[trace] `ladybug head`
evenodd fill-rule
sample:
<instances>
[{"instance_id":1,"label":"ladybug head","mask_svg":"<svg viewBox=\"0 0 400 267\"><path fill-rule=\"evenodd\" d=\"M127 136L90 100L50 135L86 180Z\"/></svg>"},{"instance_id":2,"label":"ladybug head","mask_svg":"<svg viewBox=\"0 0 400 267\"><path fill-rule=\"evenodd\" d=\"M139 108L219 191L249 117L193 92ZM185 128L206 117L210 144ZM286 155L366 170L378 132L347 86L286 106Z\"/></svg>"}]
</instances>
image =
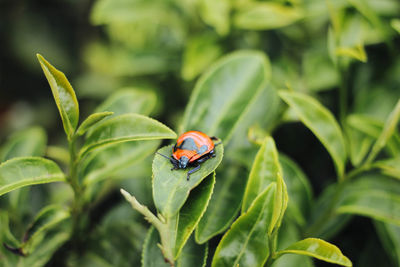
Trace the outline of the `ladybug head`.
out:
<instances>
[{"instance_id":1,"label":"ladybug head","mask_svg":"<svg viewBox=\"0 0 400 267\"><path fill-rule=\"evenodd\" d=\"M178 167L182 169L185 169L187 166L189 162L189 158L185 156L181 156L178 163Z\"/></svg>"}]
</instances>

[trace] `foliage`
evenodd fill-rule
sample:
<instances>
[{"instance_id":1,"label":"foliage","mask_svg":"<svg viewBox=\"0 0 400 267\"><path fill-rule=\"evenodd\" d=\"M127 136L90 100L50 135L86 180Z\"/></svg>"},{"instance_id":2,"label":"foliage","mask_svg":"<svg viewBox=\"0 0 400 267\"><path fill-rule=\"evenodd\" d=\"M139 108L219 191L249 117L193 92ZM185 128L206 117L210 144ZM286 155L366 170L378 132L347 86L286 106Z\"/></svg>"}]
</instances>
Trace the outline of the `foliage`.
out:
<instances>
[{"instance_id":1,"label":"foliage","mask_svg":"<svg viewBox=\"0 0 400 267\"><path fill-rule=\"evenodd\" d=\"M64 132L32 126L14 132L0 147L0 266L134 266L223 266L318 266L323 261L344 266L400 266L400 135L398 126L400 117L399 71L400 3L395 0L258 1L254 0L96 0L90 8L90 23L103 33L99 38L87 38L80 51L85 67L71 81L77 88L76 92L64 74L38 54L38 60L52 92ZM193 129L220 138L221 144L215 147L216 156L202 163L199 170L186 179L189 169L171 171L171 161L158 154L171 155L173 143L161 139L175 139L178 135L160 121L170 124L179 134ZM367 241L360 244L359 234ZM45 39L46 45L57 41ZM44 118L42 126L49 128Z\"/></svg>"}]
</instances>

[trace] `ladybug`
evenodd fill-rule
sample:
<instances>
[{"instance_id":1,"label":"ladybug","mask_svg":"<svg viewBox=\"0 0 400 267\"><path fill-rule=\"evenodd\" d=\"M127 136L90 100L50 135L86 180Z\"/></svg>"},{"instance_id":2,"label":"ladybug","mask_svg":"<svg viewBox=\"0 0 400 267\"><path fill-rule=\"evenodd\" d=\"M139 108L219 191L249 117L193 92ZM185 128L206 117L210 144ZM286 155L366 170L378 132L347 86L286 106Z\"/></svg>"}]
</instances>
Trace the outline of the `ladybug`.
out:
<instances>
[{"instance_id":1,"label":"ladybug","mask_svg":"<svg viewBox=\"0 0 400 267\"><path fill-rule=\"evenodd\" d=\"M211 158L216 156L214 148L222 142L214 144L213 140L219 140L215 137L210 137L204 133L199 131L189 131L179 136L176 143L173 148L171 157L166 156L157 152L160 155L170 160L170 161L173 166L172 170L181 169L185 169L189 167L195 167L187 173L187 180L189 180L191 174L192 174L200 169L200 164Z\"/></svg>"}]
</instances>

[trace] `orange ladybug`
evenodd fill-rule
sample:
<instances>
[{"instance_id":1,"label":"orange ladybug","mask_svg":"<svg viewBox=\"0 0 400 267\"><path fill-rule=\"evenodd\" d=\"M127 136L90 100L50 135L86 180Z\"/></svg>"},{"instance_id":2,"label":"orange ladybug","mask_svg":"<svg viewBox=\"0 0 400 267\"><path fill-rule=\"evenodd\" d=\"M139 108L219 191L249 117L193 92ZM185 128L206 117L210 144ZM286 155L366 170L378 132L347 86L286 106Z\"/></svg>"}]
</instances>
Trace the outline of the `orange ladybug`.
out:
<instances>
[{"instance_id":1,"label":"orange ladybug","mask_svg":"<svg viewBox=\"0 0 400 267\"><path fill-rule=\"evenodd\" d=\"M172 153L172 158L159 153L162 156L169 159L173 167L171 170L181 169L185 169L189 167L195 167L187 173L187 180L189 180L191 174L199 170L200 168L200 164L213 157L215 157L215 147L221 143L214 144L213 140L219 140L215 137L210 137L204 133L199 131L189 131L179 136L176 143L173 148Z\"/></svg>"}]
</instances>

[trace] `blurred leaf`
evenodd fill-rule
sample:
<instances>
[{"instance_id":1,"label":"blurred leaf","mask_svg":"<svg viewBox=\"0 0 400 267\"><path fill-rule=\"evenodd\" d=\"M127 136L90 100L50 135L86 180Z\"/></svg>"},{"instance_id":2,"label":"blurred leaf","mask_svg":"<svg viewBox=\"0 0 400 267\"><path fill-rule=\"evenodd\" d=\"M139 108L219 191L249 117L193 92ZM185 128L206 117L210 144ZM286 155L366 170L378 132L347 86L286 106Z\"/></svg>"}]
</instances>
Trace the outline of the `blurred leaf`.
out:
<instances>
[{"instance_id":1,"label":"blurred leaf","mask_svg":"<svg viewBox=\"0 0 400 267\"><path fill-rule=\"evenodd\" d=\"M383 173L383 174L394 177L395 178L400 179L400 157L395 157L397 158L392 158L379 161L376 162L372 165L381 169Z\"/></svg>"},{"instance_id":2,"label":"blurred leaf","mask_svg":"<svg viewBox=\"0 0 400 267\"><path fill-rule=\"evenodd\" d=\"M287 26L294 23L304 17L302 10L296 7L288 6L282 4L271 2L257 2L255 1L251 2L249 1L237 7L235 17L234 15L233 22L236 27L241 29L256 30L264 30L275 29Z\"/></svg>"},{"instance_id":3,"label":"blurred leaf","mask_svg":"<svg viewBox=\"0 0 400 267\"><path fill-rule=\"evenodd\" d=\"M20 157L12 159L0 164L0 196L6 193L19 188L26 186L47 183L59 181L64 181L65 177L63 173L57 165L52 161L43 158L37 157Z\"/></svg>"},{"instance_id":4,"label":"blurred leaf","mask_svg":"<svg viewBox=\"0 0 400 267\"><path fill-rule=\"evenodd\" d=\"M263 143L257 154L252 166L243 199L242 206L242 213L248 210L252 203L257 197L260 193L264 191L270 184L277 181L277 177L278 173L282 171L278 161L278 156L274 141L271 137L265 138Z\"/></svg>"},{"instance_id":5,"label":"blurred leaf","mask_svg":"<svg viewBox=\"0 0 400 267\"><path fill-rule=\"evenodd\" d=\"M222 47L218 43L218 39L214 36L210 34L203 34L201 35L195 36L189 40L185 48L183 56L183 62L181 71L181 75L184 79L189 81L194 79L200 74L212 63L222 54Z\"/></svg>"},{"instance_id":6,"label":"blurred leaf","mask_svg":"<svg viewBox=\"0 0 400 267\"><path fill-rule=\"evenodd\" d=\"M363 45L360 44L355 47L347 48L349 47L338 47L336 50L336 54L340 56L347 56L358 60L362 62L366 62L367 60L367 56Z\"/></svg>"},{"instance_id":7,"label":"blurred leaf","mask_svg":"<svg viewBox=\"0 0 400 267\"><path fill-rule=\"evenodd\" d=\"M400 35L400 19L392 19L391 21L391 25Z\"/></svg>"},{"instance_id":8,"label":"blurred leaf","mask_svg":"<svg viewBox=\"0 0 400 267\"><path fill-rule=\"evenodd\" d=\"M230 21L231 1L227 0L213 1L215 0L200 0L200 15L204 22L209 25L215 28L216 32L220 35L223 36L228 34L230 29Z\"/></svg>"},{"instance_id":9,"label":"blurred leaf","mask_svg":"<svg viewBox=\"0 0 400 267\"><path fill-rule=\"evenodd\" d=\"M310 183L308 179L304 173L297 164L288 157L282 154L279 154L279 162L282 167L283 175L288 191L290 201L288 202L287 213L293 216L299 225L304 225L309 215L312 204L312 191Z\"/></svg>"},{"instance_id":10,"label":"blurred leaf","mask_svg":"<svg viewBox=\"0 0 400 267\"><path fill-rule=\"evenodd\" d=\"M321 260L340 265L345 266L352 266L351 261L347 257L343 255L339 248L327 242L320 239L314 238L308 238L297 242L291 245L284 250L280 251L275 254L278 256L284 254L290 253L310 256Z\"/></svg>"},{"instance_id":11,"label":"blurred leaf","mask_svg":"<svg viewBox=\"0 0 400 267\"><path fill-rule=\"evenodd\" d=\"M155 205L157 209L164 217L169 218L175 215L181 209L189 195L189 192L198 185L199 185L202 180L213 172L217 168L221 161L223 156L223 147L222 144L215 148L216 157L212 158L201 164L201 168L190 176L190 180L187 182L187 172L190 170L171 170L172 165L169 160L157 154L155 155L152 167L153 173L153 196ZM162 147L158 152L169 157L171 154L173 145Z\"/></svg>"},{"instance_id":12,"label":"blurred leaf","mask_svg":"<svg viewBox=\"0 0 400 267\"><path fill-rule=\"evenodd\" d=\"M369 136L362 132L352 126L351 121L351 116L346 117L346 123L345 132L347 136L347 143L349 147L349 151L350 159L354 167L355 166L359 166L363 161L370 150L374 140L371 136Z\"/></svg>"},{"instance_id":13,"label":"blurred leaf","mask_svg":"<svg viewBox=\"0 0 400 267\"><path fill-rule=\"evenodd\" d=\"M269 63L263 53L252 51L240 51L229 55L220 60L199 79L192 94L188 105L185 111L181 132L195 129L206 133L211 136L217 136L227 144L239 120L250 104L253 96L260 90L262 90L269 77Z\"/></svg>"},{"instance_id":14,"label":"blurred leaf","mask_svg":"<svg viewBox=\"0 0 400 267\"><path fill-rule=\"evenodd\" d=\"M75 93L72 87L64 74L55 68L39 54L37 54L38 59L45 75L49 83L56 103L60 113L64 128L64 129L69 139L74 133L79 121L79 106L76 98Z\"/></svg>"},{"instance_id":15,"label":"blurred leaf","mask_svg":"<svg viewBox=\"0 0 400 267\"><path fill-rule=\"evenodd\" d=\"M271 223L276 189L276 183L271 183L255 200L247 212L242 214L232 225L229 231L227 231L219 243L213 258L212 265L213 267L228 266L263 266L269 256L270 251L268 239L268 229Z\"/></svg>"},{"instance_id":16,"label":"blurred leaf","mask_svg":"<svg viewBox=\"0 0 400 267\"><path fill-rule=\"evenodd\" d=\"M176 137L176 135L173 131L163 124L155 120L145 116L137 114L124 114L116 116L97 125L87 136L85 143L80 152L81 156L96 148L104 146L123 142L143 140L166 139L172 139Z\"/></svg>"},{"instance_id":17,"label":"blurred leaf","mask_svg":"<svg viewBox=\"0 0 400 267\"><path fill-rule=\"evenodd\" d=\"M369 162L373 161L382 148L385 146L388 141L392 136L396 130L397 125L400 119L400 101L399 99L393 111L390 114L385 123L385 125L381 133L373 146L369 155L366 161Z\"/></svg>"},{"instance_id":18,"label":"blurred leaf","mask_svg":"<svg viewBox=\"0 0 400 267\"><path fill-rule=\"evenodd\" d=\"M174 255L175 259L179 256L187 241L199 222L205 211L207 207L214 189L215 179L215 172L209 175L209 177L204 179L205 180L192 190L187 200L184 205L179 212L178 219L178 223L176 232L176 236L174 250Z\"/></svg>"},{"instance_id":19,"label":"blurred leaf","mask_svg":"<svg viewBox=\"0 0 400 267\"><path fill-rule=\"evenodd\" d=\"M300 93L280 91L279 96L294 110L301 120L316 136L326 148L332 157L339 177L342 177L344 173L344 169L346 161L346 149L341 129L331 112L319 103L318 101L311 97Z\"/></svg>"},{"instance_id":20,"label":"blurred leaf","mask_svg":"<svg viewBox=\"0 0 400 267\"><path fill-rule=\"evenodd\" d=\"M39 244L44 241L42 235L50 230L51 230L61 222L69 218L70 218L70 213L66 211L63 207L55 205L51 205L46 207L41 210L27 230L24 236L24 241L21 246L21 248L24 254L28 254L32 253Z\"/></svg>"},{"instance_id":21,"label":"blurred leaf","mask_svg":"<svg viewBox=\"0 0 400 267\"><path fill-rule=\"evenodd\" d=\"M47 139L46 133L42 128L38 127L33 127L28 129L17 132L12 135L3 146L1 149L0 163L15 157L32 156L43 156L45 151Z\"/></svg>"},{"instance_id":22,"label":"blurred leaf","mask_svg":"<svg viewBox=\"0 0 400 267\"><path fill-rule=\"evenodd\" d=\"M100 121L107 117L112 115L114 113L112 112L101 112L99 113L95 113L91 114L88 118L84 120L77 130L76 134L80 136L86 133L87 129L88 130L95 125Z\"/></svg>"},{"instance_id":23,"label":"blurred leaf","mask_svg":"<svg viewBox=\"0 0 400 267\"><path fill-rule=\"evenodd\" d=\"M396 180L377 174L373 175L363 175L347 186L344 191L336 209L336 213L341 214L353 214L370 217L380 221L400 225L400 182Z\"/></svg>"},{"instance_id":24,"label":"blurred leaf","mask_svg":"<svg viewBox=\"0 0 400 267\"><path fill-rule=\"evenodd\" d=\"M383 245L383 246L388 254L393 260L397 265L400 265L400 226L395 225L387 223L380 222L378 221L374 221L374 223L375 227Z\"/></svg>"},{"instance_id":25,"label":"blurred leaf","mask_svg":"<svg viewBox=\"0 0 400 267\"><path fill-rule=\"evenodd\" d=\"M248 174L241 167L229 165L227 168L223 164L217 172L218 179L216 181L215 189L208 206L196 229L195 235L197 243L202 244L204 243L216 235L222 232L231 225L231 222L235 219L240 208L241 203L246 184Z\"/></svg>"},{"instance_id":26,"label":"blurred leaf","mask_svg":"<svg viewBox=\"0 0 400 267\"><path fill-rule=\"evenodd\" d=\"M205 267L207 262L208 250L208 245L207 243L202 245L197 244L195 241L193 235L188 241L182 251L176 265L178 267L197 266L201 267Z\"/></svg>"},{"instance_id":27,"label":"blurred leaf","mask_svg":"<svg viewBox=\"0 0 400 267\"><path fill-rule=\"evenodd\" d=\"M119 90L110 96L100 105L96 108L95 112L103 112L110 111L114 113L113 116L121 115L127 113L136 113L145 115L149 115L154 108L156 104L157 100L157 96L151 91L147 90L139 90L135 88L124 88Z\"/></svg>"},{"instance_id":28,"label":"blurred leaf","mask_svg":"<svg viewBox=\"0 0 400 267\"><path fill-rule=\"evenodd\" d=\"M123 170L123 169L140 161L154 152L160 144L160 141L144 141L138 142L132 141L134 142L128 142L120 143L105 147L98 150L86 157L83 162L79 171L79 175L83 181L83 185L87 186L99 182L106 178L110 178L115 172Z\"/></svg>"}]
</instances>

